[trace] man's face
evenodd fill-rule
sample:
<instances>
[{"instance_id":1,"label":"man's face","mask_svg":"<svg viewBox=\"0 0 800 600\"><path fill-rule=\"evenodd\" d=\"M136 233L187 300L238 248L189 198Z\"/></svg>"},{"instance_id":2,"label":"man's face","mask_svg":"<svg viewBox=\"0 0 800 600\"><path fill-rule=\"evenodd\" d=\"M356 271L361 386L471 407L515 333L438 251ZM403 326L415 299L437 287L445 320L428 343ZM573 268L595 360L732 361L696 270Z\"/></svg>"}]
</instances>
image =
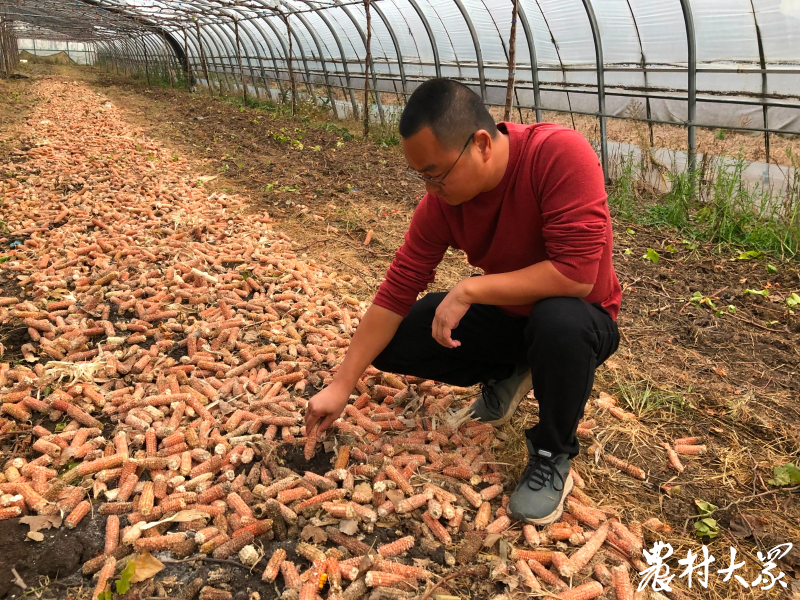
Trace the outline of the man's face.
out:
<instances>
[{"instance_id":1,"label":"man's face","mask_svg":"<svg viewBox=\"0 0 800 600\"><path fill-rule=\"evenodd\" d=\"M472 137L464 141L465 145L458 148L446 148L441 145L429 127L425 127L415 134L402 140L402 147L407 162L411 170L424 179L427 192L440 196L446 203L454 206L470 200L481 191L481 168L484 163L480 158L480 153L477 149Z\"/></svg>"}]
</instances>

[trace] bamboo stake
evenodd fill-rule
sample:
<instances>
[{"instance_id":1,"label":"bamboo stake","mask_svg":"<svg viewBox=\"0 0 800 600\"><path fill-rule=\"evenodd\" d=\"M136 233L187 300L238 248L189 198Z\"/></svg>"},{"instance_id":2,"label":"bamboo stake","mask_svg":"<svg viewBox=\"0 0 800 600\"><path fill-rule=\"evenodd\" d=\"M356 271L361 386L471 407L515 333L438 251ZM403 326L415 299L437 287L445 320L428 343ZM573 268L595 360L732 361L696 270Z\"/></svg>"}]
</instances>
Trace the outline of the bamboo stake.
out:
<instances>
[{"instance_id":1,"label":"bamboo stake","mask_svg":"<svg viewBox=\"0 0 800 600\"><path fill-rule=\"evenodd\" d=\"M508 77L504 115L504 121L509 121L514 91L516 60L516 35L518 15L518 0L513 0L513 4L511 26L509 41L508 60Z\"/></svg>"},{"instance_id":2,"label":"bamboo stake","mask_svg":"<svg viewBox=\"0 0 800 600\"><path fill-rule=\"evenodd\" d=\"M188 40L187 29L183 28L184 40L184 51L185 71L187 79L187 89L191 90L192 86L192 79L193 81L192 71L189 60L188 45Z\"/></svg>"},{"instance_id":3,"label":"bamboo stake","mask_svg":"<svg viewBox=\"0 0 800 600\"><path fill-rule=\"evenodd\" d=\"M150 79L148 62L147 49L146 45L142 37L142 42L144 58L145 70L146 74L146 78L148 85L151 85L151 81Z\"/></svg>"},{"instance_id":4,"label":"bamboo stake","mask_svg":"<svg viewBox=\"0 0 800 600\"><path fill-rule=\"evenodd\" d=\"M200 53L201 62L202 64L210 96L213 96L213 91L212 87L207 63L200 33L199 23L195 21L197 35ZM220 93L221 96L221 90Z\"/></svg>"},{"instance_id":5,"label":"bamboo stake","mask_svg":"<svg viewBox=\"0 0 800 600\"><path fill-rule=\"evenodd\" d=\"M370 0L364 0L364 4L366 16L367 39L366 46L365 69L364 89L363 118L363 125L364 129L363 136L365 140L368 138L369 132L369 80L370 74L369 70L371 59L371 23Z\"/></svg>"},{"instance_id":6,"label":"bamboo stake","mask_svg":"<svg viewBox=\"0 0 800 600\"><path fill-rule=\"evenodd\" d=\"M236 44L237 46L237 56L239 68L240 75L240 79L242 83L242 87L243 101L246 105L247 101L247 87L246 82L244 77L243 68L242 57L240 49L240 39L239 32L238 19L234 18Z\"/></svg>"},{"instance_id":7,"label":"bamboo stake","mask_svg":"<svg viewBox=\"0 0 800 600\"><path fill-rule=\"evenodd\" d=\"M162 30L162 39L164 43L165 53L165 68L170 81L170 86L174 89L174 81L172 72L171 67L171 63L170 59L169 48L166 37L166 35Z\"/></svg>"},{"instance_id":8,"label":"bamboo stake","mask_svg":"<svg viewBox=\"0 0 800 600\"><path fill-rule=\"evenodd\" d=\"M287 14L281 13L283 19L286 27L288 40L289 40L289 47L288 66L291 90L291 114L293 118L296 114L296 85L293 68L293 45L290 26L288 16Z\"/></svg>"}]
</instances>

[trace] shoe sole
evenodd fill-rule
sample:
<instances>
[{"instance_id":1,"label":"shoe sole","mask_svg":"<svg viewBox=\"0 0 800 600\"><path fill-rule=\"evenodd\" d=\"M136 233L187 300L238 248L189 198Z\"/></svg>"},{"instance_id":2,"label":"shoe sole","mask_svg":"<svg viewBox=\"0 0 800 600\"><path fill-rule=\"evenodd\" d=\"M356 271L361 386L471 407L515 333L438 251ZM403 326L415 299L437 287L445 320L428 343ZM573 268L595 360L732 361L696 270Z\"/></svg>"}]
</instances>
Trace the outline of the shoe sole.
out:
<instances>
[{"instance_id":1,"label":"shoe sole","mask_svg":"<svg viewBox=\"0 0 800 600\"><path fill-rule=\"evenodd\" d=\"M515 392L514 398L508 408L505 414L499 419L485 422L497 428L509 422L515 413L518 406L527 393L532 389L532 384L531 379L530 374L524 379L522 381Z\"/></svg>"},{"instance_id":2,"label":"shoe sole","mask_svg":"<svg viewBox=\"0 0 800 600\"><path fill-rule=\"evenodd\" d=\"M570 473L565 482L564 492L558 507L553 512L546 516L537 519L533 518L527 518L523 517L519 518L512 514L510 515L519 521L523 521L529 524L536 525L548 525L558 521L561 517L564 511L563 505L567 497L571 492L574 486L572 477Z\"/></svg>"}]
</instances>

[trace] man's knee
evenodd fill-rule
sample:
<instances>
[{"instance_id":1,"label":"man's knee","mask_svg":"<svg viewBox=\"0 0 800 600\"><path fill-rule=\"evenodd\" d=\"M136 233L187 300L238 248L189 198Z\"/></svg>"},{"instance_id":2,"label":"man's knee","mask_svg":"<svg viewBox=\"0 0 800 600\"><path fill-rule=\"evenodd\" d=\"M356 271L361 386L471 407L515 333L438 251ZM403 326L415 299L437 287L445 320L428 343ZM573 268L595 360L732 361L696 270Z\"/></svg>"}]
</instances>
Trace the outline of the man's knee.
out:
<instances>
[{"instance_id":1,"label":"man's knee","mask_svg":"<svg viewBox=\"0 0 800 600\"><path fill-rule=\"evenodd\" d=\"M542 341L554 348L562 343L568 345L576 340L585 340L587 335L591 333L591 328L587 326L587 309L591 308L586 302L578 298L568 297L551 297L538 301L531 311L525 332L526 345L530 348L536 341Z\"/></svg>"},{"instance_id":2,"label":"man's knee","mask_svg":"<svg viewBox=\"0 0 800 600\"><path fill-rule=\"evenodd\" d=\"M432 322L433 318L438 307L446 294L444 293L428 293L413 304L408 315L411 319L420 318L424 318L428 319Z\"/></svg>"},{"instance_id":3,"label":"man's knee","mask_svg":"<svg viewBox=\"0 0 800 600\"><path fill-rule=\"evenodd\" d=\"M401 322L392 339L383 351L373 360L372 365L381 371L409 374L405 373L416 360L420 353L420 349L432 341L431 332L432 322L437 308L446 294L442 293L428 293L413 304L408 314Z\"/></svg>"}]
</instances>

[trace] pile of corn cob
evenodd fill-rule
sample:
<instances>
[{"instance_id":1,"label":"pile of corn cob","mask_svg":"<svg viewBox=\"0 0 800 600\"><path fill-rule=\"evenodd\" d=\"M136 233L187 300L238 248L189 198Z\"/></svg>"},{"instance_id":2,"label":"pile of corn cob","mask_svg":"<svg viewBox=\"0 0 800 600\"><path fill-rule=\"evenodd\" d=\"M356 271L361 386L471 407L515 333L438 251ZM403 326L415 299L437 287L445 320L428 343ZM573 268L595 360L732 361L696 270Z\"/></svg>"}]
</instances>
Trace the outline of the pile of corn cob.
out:
<instances>
[{"instance_id":1,"label":"pile of corn cob","mask_svg":"<svg viewBox=\"0 0 800 600\"><path fill-rule=\"evenodd\" d=\"M190 175L188 165L123 121L114 107L84 86L46 80L36 84L49 103L36 109L29 121L31 147L2 169L12 175L3 183L9 242L20 241L3 267L17 279L20 293L0 299L0 324L23 331L22 362L0 364L0 433L30 431L30 458L11 457L3 463L0 478L0 520L28 514L64 515L64 527L75 528L94 506L94 518L105 520L105 551L85 564L82 573L96 576L94 599L135 554L144 552L236 558L253 567L260 558L265 582L277 580L304 600L319 597L321 575L327 576L327 598L413 597L444 572L485 559L501 538L513 544L510 556L493 566L492 577L505 582L511 574L528 591L546 589L572 600L594 598L614 589L619 600L634 596L627 564L641 570L642 526L623 524L614 511L597 507L583 491L579 475L562 521L542 530L514 523L505 512L504 478L493 452L501 443L490 426L471 421L462 407L468 390L367 370L344 414L324 441L306 433L301 420L308 397L331 380L366 305L351 296L352 280L295 252L296 244L273 228L268 215L247 213L242 199L207 193ZM281 459L295 447L309 461L326 450L332 461L321 469L294 472ZM182 592L206 600L230 599L230 593L198 581ZM307 525L324 528L327 544L300 542L300 532ZM373 547L363 539L383 527L397 540ZM413 565L406 554L412 549L436 559ZM295 540L294 551L305 566L287 559L284 540ZM664 526L655 519L644 526L660 531ZM263 558L253 549L260 544L269 551Z\"/></svg>"}]
</instances>

